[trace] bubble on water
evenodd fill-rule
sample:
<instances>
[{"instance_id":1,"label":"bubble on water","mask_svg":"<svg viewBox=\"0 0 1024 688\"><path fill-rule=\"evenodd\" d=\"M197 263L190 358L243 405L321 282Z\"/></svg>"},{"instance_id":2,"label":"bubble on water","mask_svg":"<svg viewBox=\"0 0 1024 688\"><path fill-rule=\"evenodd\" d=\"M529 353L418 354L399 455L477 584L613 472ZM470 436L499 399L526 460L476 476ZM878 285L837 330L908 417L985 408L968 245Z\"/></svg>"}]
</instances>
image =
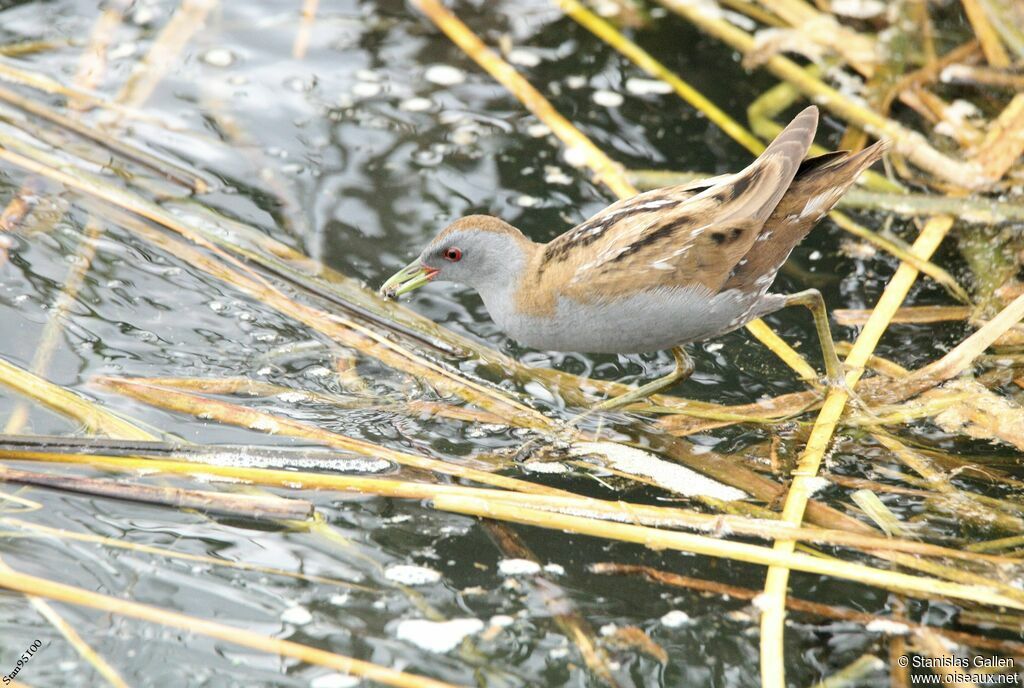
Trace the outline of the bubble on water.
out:
<instances>
[{"instance_id":1,"label":"bubble on water","mask_svg":"<svg viewBox=\"0 0 1024 688\"><path fill-rule=\"evenodd\" d=\"M626 90L633 94L639 95L658 94L667 94L673 91L672 86L666 82L660 80L631 77L626 81L625 86Z\"/></svg>"},{"instance_id":2,"label":"bubble on water","mask_svg":"<svg viewBox=\"0 0 1024 688\"><path fill-rule=\"evenodd\" d=\"M910 627L903 623L886 619L875 619L867 624L865 627L866 632L881 633L887 635L907 635L910 631Z\"/></svg>"},{"instance_id":3,"label":"bubble on water","mask_svg":"<svg viewBox=\"0 0 1024 688\"><path fill-rule=\"evenodd\" d=\"M354 688L361 684L361 678L347 674L335 673L318 676L310 682L310 688Z\"/></svg>"},{"instance_id":4,"label":"bubble on water","mask_svg":"<svg viewBox=\"0 0 1024 688\"><path fill-rule=\"evenodd\" d=\"M541 203L541 199L536 197L524 194L515 199L515 204L521 207L534 207Z\"/></svg>"},{"instance_id":5,"label":"bubble on water","mask_svg":"<svg viewBox=\"0 0 1024 688\"><path fill-rule=\"evenodd\" d=\"M690 616L685 612L681 610L672 610L663 615L660 619L661 624L669 628L678 628L691 622Z\"/></svg>"},{"instance_id":6,"label":"bubble on water","mask_svg":"<svg viewBox=\"0 0 1024 688\"><path fill-rule=\"evenodd\" d=\"M587 85L587 78L581 75L573 75L565 78L565 83L569 88L574 89L582 88Z\"/></svg>"},{"instance_id":7,"label":"bubble on water","mask_svg":"<svg viewBox=\"0 0 1024 688\"><path fill-rule=\"evenodd\" d=\"M351 90L354 95L361 98L368 98L376 96L380 94L382 90L382 85L378 83L361 81L356 83Z\"/></svg>"},{"instance_id":8,"label":"bubble on water","mask_svg":"<svg viewBox=\"0 0 1024 688\"><path fill-rule=\"evenodd\" d=\"M541 565L528 559L514 558L500 560L498 563L498 572L504 576L535 575L541 571Z\"/></svg>"},{"instance_id":9,"label":"bubble on water","mask_svg":"<svg viewBox=\"0 0 1024 688\"><path fill-rule=\"evenodd\" d=\"M548 563L542 569L547 573L556 576L561 576L565 574L565 570L564 567L556 563Z\"/></svg>"},{"instance_id":10,"label":"bubble on water","mask_svg":"<svg viewBox=\"0 0 1024 688\"><path fill-rule=\"evenodd\" d=\"M418 164L425 167L433 167L439 165L444 160L444 150L436 147L430 147L432 148L419 150L413 153L413 160Z\"/></svg>"},{"instance_id":11,"label":"bubble on water","mask_svg":"<svg viewBox=\"0 0 1024 688\"><path fill-rule=\"evenodd\" d=\"M451 134L451 141L459 146L469 146L475 143L478 139L478 135L475 127L469 126L465 126L457 129Z\"/></svg>"},{"instance_id":12,"label":"bubble on water","mask_svg":"<svg viewBox=\"0 0 1024 688\"><path fill-rule=\"evenodd\" d=\"M202 58L203 62L209 65L222 68L227 67L233 64L235 60L235 55L231 50L223 48L214 48L203 53Z\"/></svg>"},{"instance_id":13,"label":"bubble on water","mask_svg":"<svg viewBox=\"0 0 1024 688\"><path fill-rule=\"evenodd\" d=\"M433 65L426 70L423 77L428 81L435 84L443 86L450 86L459 84L465 81L465 73L460 69L447 65Z\"/></svg>"},{"instance_id":14,"label":"bubble on water","mask_svg":"<svg viewBox=\"0 0 1024 688\"><path fill-rule=\"evenodd\" d=\"M586 149L580 146L574 146L565 149L563 156L567 164L576 168L582 167L586 165L589 157Z\"/></svg>"},{"instance_id":15,"label":"bubble on water","mask_svg":"<svg viewBox=\"0 0 1024 688\"><path fill-rule=\"evenodd\" d=\"M494 615L489 621L489 625L500 628L504 628L513 624L515 620L512 616L506 615Z\"/></svg>"},{"instance_id":16,"label":"bubble on water","mask_svg":"<svg viewBox=\"0 0 1024 688\"><path fill-rule=\"evenodd\" d=\"M305 375L314 378L323 378L331 375L334 371L324 366L315 366L305 370Z\"/></svg>"},{"instance_id":17,"label":"bubble on water","mask_svg":"<svg viewBox=\"0 0 1024 688\"><path fill-rule=\"evenodd\" d=\"M434 105L433 101L424 97L414 97L403 100L399 105L399 108L405 111L412 112L421 112L430 110Z\"/></svg>"},{"instance_id":18,"label":"bubble on water","mask_svg":"<svg viewBox=\"0 0 1024 688\"><path fill-rule=\"evenodd\" d=\"M228 306L222 302L218 301L212 301L207 304L210 309L217 313L221 313L227 310Z\"/></svg>"},{"instance_id":19,"label":"bubble on water","mask_svg":"<svg viewBox=\"0 0 1024 688\"><path fill-rule=\"evenodd\" d=\"M605 89L601 89L592 93L592 98L595 103L604 107L615 108L621 106L624 101L624 97L619 93Z\"/></svg>"},{"instance_id":20,"label":"bubble on water","mask_svg":"<svg viewBox=\"0 0 1024 688\"><path fill-rule=\"evenodd\" d=\"M156 17L156 13L152 6L141 4L131 13L131 22L139 26L151 23Z\"/></svg>"},{"instance_id":21,"label":"bubble on water","mask_svg":"<svg viewBox=\"0 0 1024 688\"><path fill-rule=\"evenodd\" d=\"M134 56L138 50L138 44L135 42L124 42L115 46L108 51L107 58L111 61L116 61Z\"/></svg>"},{"instance_id":22,"label":"bubble on water","mask_svg":"<svg viewBox=\"0 0 1024 688\"><path fill-rule=\"evenodd\" d=\"M556 166L545 166L545 182L550 184L565 185L572 185L573 179L560 168Z\"/></svg>"},{"instance_id":23,"label":"bubble on water","mask_svg":"<svg viewBox=\"0 0 1024 688\"><path fill-rule=\"evenodd\" d=\"M542 138L551 134L551 129L546 124L540 123L536 123L530 125L527 129L527 134L534 138Z\"/></svg>"},{"instance_id":24,"label":"bubble on water","mask_svg":"<svg viewBox=\"0 0 1024 688\"><path fill-rule=\"evenodd\" d=\"M351 597L350 593L345 592L347 593L343 593L332 595L328 598L328 602L333 605L338 606L343 606L349 603Z\"/></svg>"},{"instance_id":25,"label":"bubble on water","mask_svg":"<svg viewBox=\"0 0 1024 688\"><path fill-rule=\"evenodd\" d=\"M280 617L281 621L292 625L301 626L310 623L313 619L312 613L304 607L299 605L294 605L283 611Z\"/></svg>"},{"instance_id":26,"label":"bubble on water","mask_svg":"<svg viewBox=\"0 0 1024 688\"><path fill-rule=\"evenodd\" d=\"M284 85L290 90L300 93L311 91L315 83L315 79L308 77L291 77L285 80Z\"/></svg>"},{"instance_id":27,"label":"bubble on water","mask_svg":"<svg viewBox=\"0 0 1024 688\"><path fill-rule=\"evenodd\" d=\"M541 63L541 57L535 52L527 49L519 48L508 51L507 58L510 63L526 67L535 67Z\"/></svg>"}]
</instances>

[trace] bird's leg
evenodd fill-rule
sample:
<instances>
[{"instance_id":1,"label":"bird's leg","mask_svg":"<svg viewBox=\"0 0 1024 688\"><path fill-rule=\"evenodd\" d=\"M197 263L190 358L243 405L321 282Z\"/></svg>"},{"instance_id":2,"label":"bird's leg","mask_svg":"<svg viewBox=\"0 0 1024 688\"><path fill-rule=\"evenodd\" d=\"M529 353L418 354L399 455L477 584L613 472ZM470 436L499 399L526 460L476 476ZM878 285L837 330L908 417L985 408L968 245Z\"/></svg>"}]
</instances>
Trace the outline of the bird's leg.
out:
<instances>
[{"instance_id":1,"label":"bird's leg","mask_svg":"<svg viewBox=\"0 0 1024 688\"><path fill-rule=\"evenodd\" d=\"M640 386L631 391L596 404L584 413L574 418L570 423L574 424L594 412L606 411L622 407L647 397L669 386L678 381L688 378L694 371L694 364L691 358L680 345L671 350L675 360L675 370L668 375Z\"/></svg>"},{"instance_id":2,"label":"bird's leg","mask_svg":"<svg viewBox=\"0 0 1024 688\"><path fill-rule=\"evenodd\" d=\"M814 288L784 296L782 307L797 305L806 306L811 312L813 317L821 347L829 386L843 386L845 382L841 364L837 355L829 324L829 320L824 300L820 292Z\"/></svg>"}]
</instances>

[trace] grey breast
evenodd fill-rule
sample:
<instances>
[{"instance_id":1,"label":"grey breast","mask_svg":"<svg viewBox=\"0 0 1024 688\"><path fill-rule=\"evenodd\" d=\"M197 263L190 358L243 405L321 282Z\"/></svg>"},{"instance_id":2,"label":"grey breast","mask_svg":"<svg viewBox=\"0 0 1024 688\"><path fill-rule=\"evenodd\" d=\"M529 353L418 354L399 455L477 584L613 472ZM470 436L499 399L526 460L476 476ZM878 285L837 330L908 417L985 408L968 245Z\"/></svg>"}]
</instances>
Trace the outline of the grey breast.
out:
<instances>
[{"instance_id":1,"label":"grey breast","mask_svg":"<svg viewBox=\"0 0 1024 688\"><path fill-rule=\"evenodd\" d=\"M653 290L612 301L584 303L561 296L555 317L537 317L499 308L495 311L487 304L492 318L511 338L537 349L594 353L637 353L661 350L723 334L742 326L759 315L762 294L729 290L715 295L701 285Z\"/></svg>"}]
</instances>

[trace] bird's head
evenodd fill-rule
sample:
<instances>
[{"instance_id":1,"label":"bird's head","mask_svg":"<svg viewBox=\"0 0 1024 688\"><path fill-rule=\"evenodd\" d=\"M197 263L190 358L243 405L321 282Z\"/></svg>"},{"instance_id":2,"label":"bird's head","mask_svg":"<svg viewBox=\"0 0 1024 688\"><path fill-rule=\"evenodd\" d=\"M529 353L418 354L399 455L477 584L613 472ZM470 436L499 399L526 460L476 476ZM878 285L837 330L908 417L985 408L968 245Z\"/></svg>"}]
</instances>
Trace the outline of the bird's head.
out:
<instances>
[{"instance_id":1,"label":"bird's head","mask_svg":"<svg viewBox=\"0 0 1024 688\"><path fill-rule=\"evenodd\" d=\"M495 217L479 215L461 218L444 229L428 244L417 259L395 274L381 286L380 293L387 298L393 298L416 289L432 281L450 281L466 285L480 291L494 285L509 282L523 264L526 248L531 242L516 228Z\"/></svg>"}]
</instances>

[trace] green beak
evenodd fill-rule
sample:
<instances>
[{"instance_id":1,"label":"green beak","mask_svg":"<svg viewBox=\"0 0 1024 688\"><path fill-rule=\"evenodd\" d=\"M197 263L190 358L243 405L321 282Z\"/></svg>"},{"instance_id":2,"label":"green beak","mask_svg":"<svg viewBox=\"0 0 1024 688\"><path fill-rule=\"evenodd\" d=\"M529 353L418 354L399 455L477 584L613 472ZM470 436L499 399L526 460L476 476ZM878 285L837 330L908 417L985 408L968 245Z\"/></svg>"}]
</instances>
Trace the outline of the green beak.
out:
<instances>
[{"instance_id":1,"label":"green beak","mask_svg":"<svg viewBox=\"0 0 1024 688\"><path fill-rule=\"evenodd\" d=\"M421 287L428 283L438 274L439 270L425 266L417 259L388 279L381 287L379 291L386 298L392 299Z\"/></svg>"}]
</instances>

